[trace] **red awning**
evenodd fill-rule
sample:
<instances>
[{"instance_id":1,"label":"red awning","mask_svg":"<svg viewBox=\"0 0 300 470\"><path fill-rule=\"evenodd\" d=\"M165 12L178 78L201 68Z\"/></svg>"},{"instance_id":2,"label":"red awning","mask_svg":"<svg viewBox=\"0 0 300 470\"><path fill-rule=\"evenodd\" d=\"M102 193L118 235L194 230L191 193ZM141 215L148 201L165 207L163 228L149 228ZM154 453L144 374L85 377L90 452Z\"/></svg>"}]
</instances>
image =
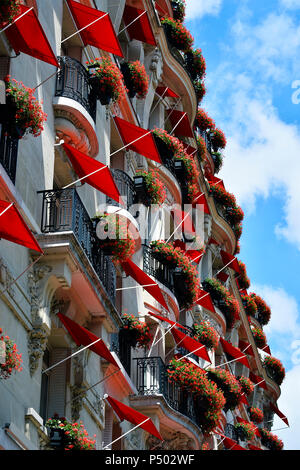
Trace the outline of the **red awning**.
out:
<instances>
[{"instance_id":1,"label":"red awning","mask_svg":"<svg viewBox=\"0 0 300 470\"><path fill-rule=\"evenodd\" d=\"M240 268L236 257L233 256L227 252L223 251L225 250L220 250L221 257L224 264L226 266L229 268L234 270L237 274L241 274Z\"/></svg>"},{"instance_id":2,"label":"red awning","mask_svg":"<svg viewBox=\"0 0 300 470\"><path fill-rule=\"evenodd\" d=\"M219 433L215 433L218 434L219 434L223 440L222 442L226 448L226 449L231 450L246 450L245 448L241 446L234 440L230 438L225 436L226 435Z\"/></svg>"},{"instance_id":3,"label":"red awning","mask_svg":"<svg viewBox=\"0 0 300 470\"><path fill-rule=\"evenodd\" d=\"M115 183L109 168L103 164L79 151L68 144L64 143L63 147L77 175L81 178L87 175L90 175L82 180L111 198L124 205L118 189Z\"/></svg>"},{"instance_id":4,"label":"red awning","mask_svg":"<svg viewBox=\"0 0 300 470\"><path fill-rule=\"evenodd\" d=\"M120 57L123 57L122 50L109 15L102 11L83 5L83 4L73 0L67 0L71 13L77 26L78 30L84 29L79 33L85 46L88 45L96 47L96 48L110 52ZM103 18L96 22L97 18L101 18L102 16Z\"/></svg>"},{"instance_id":5,"label":"red awning","mask_svg":"<svg viewBox=\"0 0 300 470\"><path fill-rule=\"evenodd\" d=\"M141 425L140 427L151 434L156 437L160 440L164 440L163 439L157 429L154 425L151 419L147 416L137 411L132 408L109 396L104 397L109 403L118 416L121 421L125 420L128 421L136 426Z\"/></svg>"},{"instance_id":6,"label":"red awning","mask_svg":"<svg viewBox=\"0 0 300 470\"><path fill-rule=\"evenodd\" d=\"M124 22L127 27L127 31L131 40L135 39L151 45L156 46L156 42L149 19L146 11L141 9L136 8L128 5L125 5L123 17Z\"/></svg>"},{"instance_id":7,"label":"red awning","mask_svg":"<svg viewBox=\"0 0 300 470\"><path fill-rule=\"evenodd\" d=\"M185 252L186 256L188 256L192 262L199 263L204 253L204 251L203 250L199 251L200 250L196 250L190 249L192 250L187 249L187 247L188 245L184 242L180 240L175 240L174 243L174 247L178 247L179 248Z\"/></svg>"},{"instance_id":8,"label":"red awning","mask_svg":"<svg viewBox=\"0 0 300 470\"><path fill-rule=\"evenodd\" d=\"M21 216L16 206L6 201L0 200L0 221L0 237L17 244L21 245L38 252L43 253L43 251L40 247L35 238Z\"/></svg>"},{"instance_id":9,"label":"red awning","mask_svg":"<svg viewBox=\"0 0 300 470\"><path fill-rule=\"evenodd\" d=\"M176 342L178 347L180 347L184 348L190 352L191 352L197 356L211 363L211 361L207 352L206 347L199 342L179 330L175 328L174 327L171 331L175 341Z\"/></svg>"},{"instance_id":10,"label":"red awning","mask_svg":"<svg viewBox=\"0 0 300 470\"><path fill-rule=\"evenodd\" d=\"M190 214L189 213L177 208L174 208L170 210L174 220L174 230L181 229L182 232L186 234L191 234L195 235L195 228Z\"/></svg>"},{"instance_id":11,"label":"red awning","mask_svg":"<svg viewBox=\"0 0 300 470\"><path fill-rule=\"evenodd\" d=\"M248 343L241 340L239 340L239 347L245 354L250 355L254 357L255 357L255 355L251 345Z\"/></svg>"},{"instance_id":12,"label":"red awning","mask_svg":"<svg viewBox=\"0 0 300 470\"><path fill-rule=\"evenodd\" d=\"M166 86L158 86L156 89L156 93L160 96L165 97L176 98L178 99L179 97L172 89Z\"/></svg>"},{"instance_id":13,"label":"red awning","mask_svg":"<svg viewBox=\"0 0 300 470\"><path fill-rule=\"evenodd\" d=\"M260 349L270 355L271 355L271 351L269 346L267 345L262 348L258 348Z\"/></svg>"},{"instance_id":14,"label":"red awning","mask_svg":"<svg viewBox=\"0 0 300 470\"><path fill-rule=\"evenodd\" d=\"M165 3L165 0L158 0L160 1L155 1L155 7L160 16L169 16L169 13L167 7ZM163 5L159 4L162 3L163 3Z\"/></svg>"},{"instance_id":15,"label":"red awning","mask_svg":"<svg viewBox=\"0 0 300 470\"><path fill-rule=\"evenodd\" d=\"M78 324L74 321L59 312L57 315L67 330L74 341L79 347L81 345L86 346L98 340L99 341L88 348L89 349L112 364L119 369L119 367L103 340L99 338L88 330Z\"/></svg>"},{"instance_id":16,"label":"red awning","mask_svg":"<svg viewBox=\"0 0 300 470\"><path fill-rule=\"evenodd\" d=\"M249 403L245 394L246 393L242 393L241 398L241 403L243 403L247 406L249 406Z\"/></svg>"},{"instance_id":17,"label":"red awning","mask_svg":"<svg viewBox=\"0 0 300 470\"><path fill-rule=\"evenodd\" d=\"M23 14L24 16L10 26L5 32L9 42L17 54L21 52L48 63L57 67L59 67L57 59L52 49L45 33L34 10L20 4L19 6L20 10L20 14L14 17L14 21Z\"/></svg>"},{"instance_id":18,"label":"red awning","mask_svg":"<svg viewBox=\"0 0 300 470\"><path fill-rule=\"evenodd\" d=\"M193 130L192 130L187 113L182 111L169 109L166 111L169 119L173 128L174 128L174 131L173 131L176 136L181 136L194 138Z\"/></svg>"},{"instance_id":19,"label":"red awning","mask_svg":"<svg viewBox=\"0 0 300 470\"><path fill-rule=\"evenodd\" d=\"M274 404L270 402L270 406L271 410L272 410L284 421L287 426L289 426L289 423L287 418Z\"/></svg>"},{"instance_id":20,"label":"red awning","mask_svg":"<svg viewBox=\"0 0 300 470\"><path fill-rule=\"evenodd\" d=\"M250 366L247 358L245 354L241 352L239 348L234 347L233 345L222 338L220 338L220 342L223 348L224 352L228 354L233 358L250 369Z\"/></svg>"},{"instance_id":21,"label":"red awning","mask_svg":"<svg viewBox=\"0 0 300 470\"><path fill-rule=\"evenodd\" d=\"M190 145L184 142L180 142L183 144L184 148L185 151L188 155L193 156L196 154L197 150L198 149L196 149Z\"/></svg>"},{"instance_id":22,"label":"red awning","mask_svg":"<svg viewBox=\"0 0 300 470\"><path fill-rule=\"evenodd\" d=\"M210 185L216 185L216 184L221 186L224 190L225 188L225 186L223 180L217 177L213 176L211 176L209 182Z\"/></svg>"},{"instance_id":23,"label":"red awning","mask_svg":"<svg viewBox=\"0 0 300 470\"><path fill-rule=\"evenodd\" d=\"M210 215L210 211L205 194L203 194L199 192L195 197L192 203L193 208L195 208L202 209L204 213Z\"/></svg>"},{"instance_id":24,"label":"red awning","mask_svg":"<svg viewBox=\"0 0 300 470\"><path fill-rule=\"evenodd\" d=\"M216 277L223 282L226 282L229 277L229 275L222 271L219 273L218 273Z\"/></svg>"},{"instance_id":25,"label":"red awning","mask_svg":"<svg viewBox=\"0 0 300 470\"><path fill-rule=\"evenodd\" d=\"M212 300L210 294L203 290L199 289L198 294L198 299L195 303L214 313L216 313L214 305Z\"/></svg>"},{"instance_id":26,"label":"red awning","mask_svg":"<svg viewBox=\"0 0 300 470\"><path fill-rule=\"evenodd\" d=\"M177 327L185 329L186 331L190 331L189 330L180 324L171 320L167 318L149 311L148 312L149 315L154 317L161 321L166 322L173 326L175 326L176 324Z\"/></svg>"},{"instance_id":27,"label":"red awning","mask_svg":"<svg viewBox=\"0 0 300 470\"><path fill-rule=\"evenodd\" d=\"M151 131L142 128L130 123L127 121L118 117L113 117L123 142L127 147L127 149L130 149L145 157L153 160L161 164L162 162Z\"/></svg>"},{"instance_id":28,"label":"red awning","mask_svg":"<svg viewBox=\"0 0 300 470\"><path fill-rule=\"evenodd\" d=\"M260 451L264 450L254 445L250 444L248 444L249 451L250 450L256 450L254 451L258 450Z\"/></svg>"},{"instance_id":29,"label":"red awning","mask_svg":"<svg viewBox=\"0 0 300 470\"><path fill-rule=\"evenodd\" d=\"M250 372L249 375L250 380L254 383L261 387L262 388L266 390L268 390L266 383L264 379L256 375L252 372Z\"/></svg>"},{"instance_id":30,"label":"red awning","mask_svg":"<svg viewBox=\"0 0 300 470\"><path fill-rule=\"evenodd\" d=\"M130 276L138 282L142 286L147 286L143 288L151 295L167 310L169 310L165 300L159 287L152 278L143 271L134 263L130 260L126 261L120 263L125 272L127 276Z\"/></svg>"},{"instance_id":31,"label":"red awning","mask_svg":"<svg viewBox=\"0 0 300 470\"><path fill-rule=\"evenodd\" d=\"M249 421L247 421L244 419L238 416L236 416L237 421L238 423L249 424ZM259 430L259 428L252 423L251 423L255 429L255 434L257 437L261 437Z\"/></svg>"}]
</instances>

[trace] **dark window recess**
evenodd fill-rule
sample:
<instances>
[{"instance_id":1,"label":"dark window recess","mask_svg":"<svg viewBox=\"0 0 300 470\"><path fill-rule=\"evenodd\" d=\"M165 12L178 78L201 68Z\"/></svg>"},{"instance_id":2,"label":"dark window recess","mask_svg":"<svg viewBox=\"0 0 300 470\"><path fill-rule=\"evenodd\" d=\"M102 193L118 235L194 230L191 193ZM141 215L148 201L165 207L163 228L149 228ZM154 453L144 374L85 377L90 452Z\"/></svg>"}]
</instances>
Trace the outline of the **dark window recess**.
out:
<instances>
[{"instance_id":1,"label":"dark window recess","mask_svg":"<svg viewBox=\"0 0 300 470\"><path fill-rule=\"evenodd\" d=\"M17 163L18 149L19 138L9 136L6 131L5 126L0 124L1 131L0 144L0 162L13 183L15 184Z\"/></svg>"}]
</instances>

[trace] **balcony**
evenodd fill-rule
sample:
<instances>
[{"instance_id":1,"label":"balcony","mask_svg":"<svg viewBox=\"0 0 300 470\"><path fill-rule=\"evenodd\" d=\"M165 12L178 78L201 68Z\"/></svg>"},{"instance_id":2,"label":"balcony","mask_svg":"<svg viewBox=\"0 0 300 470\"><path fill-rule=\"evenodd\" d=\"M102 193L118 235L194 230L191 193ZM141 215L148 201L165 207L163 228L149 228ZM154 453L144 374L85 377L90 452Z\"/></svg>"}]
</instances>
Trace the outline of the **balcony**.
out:
<instances>
[{"instance_id":1,"label":"balcony","mask_svg":"<svg viewBox=\"0 0 300 470\"><path fill-rule=\"evenodd\" d=\"M0 146L0 162L3 167L14 185L15 183L18 152L18 146L19 140L17 137L13 137L6 134L5 127L3 124L1 131Z\"/></svg>"},{"instance_id":2,"label":"balcony","mask_svg":"<svg viewBox=\"0 0 300 470\"><path fill-rule=\"evenodd\" d=\"M122 198L127 205L127 210L129 210L131 206L135 203L135 186L133 180L123 171L119 169L112 169L111 172L113 176L114 180ZM106 204L113 206L119 206L118 202L106 196Z\"/></svg>"},{"instance_id":3,"label":"balcony","mask_svg":"<svg viewBox=\"0 0 300 470\"><path fill-rule=\"evenodd\" d=\"M97 275L101 281L110 300L114 306L116 295L116 271L113 263L109 257L105 255L98 247L96 248L94 243L95 239L95 232L93 224L76 190L72 189L60 190L40 191L43 195L41 232L46 233L73 232L74 235Z\"/></svg>"}]
</instances>

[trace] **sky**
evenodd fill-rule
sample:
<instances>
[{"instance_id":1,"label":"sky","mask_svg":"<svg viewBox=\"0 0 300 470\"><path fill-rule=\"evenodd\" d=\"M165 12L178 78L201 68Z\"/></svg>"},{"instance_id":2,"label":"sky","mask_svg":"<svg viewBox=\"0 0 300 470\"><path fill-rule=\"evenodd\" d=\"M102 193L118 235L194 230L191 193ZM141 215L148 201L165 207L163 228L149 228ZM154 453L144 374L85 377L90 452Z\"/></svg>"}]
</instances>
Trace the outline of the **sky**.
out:
<instances>
[{"instance_id":1,"label":"sky","mask_svg":"<svg viewBox=\"0 0 300 470\"><path fill-rule=\"evenodd\" d=\"M264 328L272 354L282 361L287 374L281 388L281 396L278 401L278 408L289 418L290 428L286 428L283 421L275 417L272 432L282 439L286 450L300 450L300 409L299 405L300 385L300 294L299 289L300 251L300 0L201 0L187 0L187 15L185 24L195 38L194 47L201 48L206 61L207 71L205 80L207 91L201 105L225 133L227 140L223 167L219 175L224 181L227 190L234 194L245 213L239 259L245 263L251 283L249 291L261 295L272 309L271 322Z\"/></svg>"}]
</instances>

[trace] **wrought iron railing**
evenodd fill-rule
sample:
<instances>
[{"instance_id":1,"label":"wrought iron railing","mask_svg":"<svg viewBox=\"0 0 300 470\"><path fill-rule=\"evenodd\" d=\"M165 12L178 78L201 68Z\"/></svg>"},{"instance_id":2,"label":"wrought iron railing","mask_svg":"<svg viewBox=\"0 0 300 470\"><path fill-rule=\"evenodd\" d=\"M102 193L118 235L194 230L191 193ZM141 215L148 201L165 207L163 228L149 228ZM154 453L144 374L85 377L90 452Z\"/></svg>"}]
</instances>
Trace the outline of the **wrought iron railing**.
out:
<instances>
[{"instance_id":1,"label":"wrought iron railing","mask_svg":"<svg viewBox=\"0 0 300 470\"><path fill-rule=\"evenodd\" d=\"M12 137L6 133L5 125L3 125L1 130L0 145L0 162L13 183L15 185L18 151L18 147L19 139L16 137Z\"/></svg>"},{"instance_id":2,"label":"wrought iron railing","mask_svg":"<svg viewBox=\"0 0 300 470\"><path fill-rule=\"evenodd\" d=\"M95 122L96 118L96 107L97 101L95 96L91 91L91 87L89 83L89 73L79 61L73 58L66 56L57 57L61 68L56 77L56 87L55 96L60 96L72 99L78 102L86 109Z\"/></svg>"},{"instance_id":3,"label":"wrought iron railing","mask_svg":"<svg viewBox=\"0 0 300 470\"><path fill-rule=\"evenodd\" d=\"M153 253L152 249L149 246L145 245L143 247L143 268L144 272L153 277L164 285L169 288L174 295L176 295L174 284L173 271L171 268L161 261L156 258Z\"/></svg>"},{"instance_id":4,"label":"wrought iron railing","mask_svg":"<svg viewBox=\"0 0 300 470\"><path fill-rule=\"evenodd\" d=\"M123 171L119 169L112 169L111 172L113 176L115 182L121 196L124 202L126 202L128 211L135 201L135 188L133 180ZM115 206L119 206L118 202L107 196L106 199L107 204Z\"/></svg>"},{"instance_id":5,"label":"wrought iron railing","mask_svg":"<svg viewBox=\"0 0 300 470\"><path fill-rule=\"evenodd\" d=\"M116 286L116 271L113 263L109 257L105 255L95 242L95 229L92 222L77 192L73 187L69 189L60 190L41 191L43 197L41 231L44 233L67 232L69 231L73 232L78 242L89 259L98 276L102 282L111 301L115 304Z\"/></svg>"}]
</instances>

